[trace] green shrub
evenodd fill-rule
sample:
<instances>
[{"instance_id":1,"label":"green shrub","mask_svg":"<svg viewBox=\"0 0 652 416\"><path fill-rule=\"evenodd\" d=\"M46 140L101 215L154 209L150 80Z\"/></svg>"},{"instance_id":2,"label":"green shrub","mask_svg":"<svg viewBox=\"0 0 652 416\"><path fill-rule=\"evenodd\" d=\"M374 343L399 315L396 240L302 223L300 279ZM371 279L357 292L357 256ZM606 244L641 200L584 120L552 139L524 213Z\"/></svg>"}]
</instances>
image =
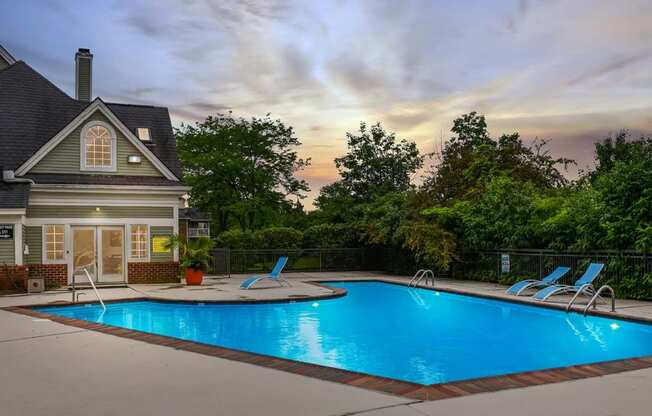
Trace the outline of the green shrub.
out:
<instances>
[{"instance_id":1,"label":"green shrub","mask_svg":"<svg viewBox=\"0 0 652 416\"><path fill-rule=\"evenodd\" d=\"M259 248L257 239L253 232L247 231L243 231L239 229L231 229L220 234L217 239L217 247L235 249L254 249Z\"/></svg>"},{"instance_id":2,"label":"green shrub","mask_svg":"<svg viewBox=\"0 0 652 416\"><path fill-rule=\"evenodd\" d=\"M287 227L273 227L256 231L255 235L257 242L259 248L270 249L294 249L300 247L303 239L303 234L301 231Z\"/></svg>"},{"instance_id":3,"label":"green shrub","mask_svg":"<svg viewBox=\"0 0 652 416\"><path fill-rule=\"evenodd\" d=\"M309 227L305 230L303 236L303 248L346 248L357 247L359 244L357 240L357 233L350 224L320 224Z\"/></svg>"}]
</instances>

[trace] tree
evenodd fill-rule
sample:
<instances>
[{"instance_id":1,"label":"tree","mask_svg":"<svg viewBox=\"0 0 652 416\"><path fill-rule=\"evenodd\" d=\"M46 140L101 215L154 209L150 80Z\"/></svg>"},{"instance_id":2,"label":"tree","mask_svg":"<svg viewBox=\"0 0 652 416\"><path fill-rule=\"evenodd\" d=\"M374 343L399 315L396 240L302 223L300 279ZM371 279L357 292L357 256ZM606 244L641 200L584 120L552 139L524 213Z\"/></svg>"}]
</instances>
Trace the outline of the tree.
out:
<instances>
[{"instance_id":1,"label":"tree","mask_svg":"<svg viewBox=\"0 0 652 416\"><path fill-rule=\"evenodd\" d=\"M484 192L474 201L459 201L451 207L435 207L424 210L423 213L455 232L462 241L463 248L470 250L489 250L505 248L515 248L528 247L533 243L532 238L534 233L531 221L534 215L534 202L537 196L536 188L530 183L520 182L506 176L501 176L495 178L487 184Z\"/></svg>"},{"instance_id":2,"label":"tree","mask_svg":"<svg viewBox=\"0 0 652 416\"><path fill-rule=\"evenodd\" d=\"M385 131L379 122L369 128L364 122L360 124L359 134L347 133L348 151L346 155L335 159L335 163L341 177L341 185L349 195L358 200L369 200L375 196L382 195L393 192L404 192L410 188L410 177L423 165L423 159L418 150L415 143L403 139L399 141L394 133Z\"/></svg>"},{"instance_id":3,"label":"tree","mask_svg":"<svg viewBox=\"0 0 652 416\"><path fill-rule=\"evenodd\" d=\"M355 201L349 190L342 181L337 181L321 188L319 195L315 200L315 205L319 210L311 214L311 217L316 218L319 222L340 223L346 223L354 220L355 210L357 206Z\"/></svg>"},{"instance_id":4,"label":"tree","mask_svg":"<svg viewBox=\"0 0 652 416\"><path fill-rule=\"evenodd\" d=\"M190 195L193 205L212 214L220 230L224 230L234 223L244 230L256 228L274 223L283 213L292 211L294 204L287 199L292 196L300 198L309 190L306 182L295 177L295 173L308 165L311 161L299 158L295 149L301 144L291 127L285 125L279 120L272 120L268 115L262 118L253 117L249 119L233 117L232 113L208 116L204 122L193 125L183 125L175 131L185 180L192 188Z\"/></svg>"},{"instance_id":5,"label":"tree","mask_svg":"<svg viewBox=\"0 0 652 416\"><path fill-rule=\"evenodd\" d=\"M596 144L597 166L595 172L589 175L593 188L599 193L603 210L602 223L606 231L605 240L605 246L616 249L635 249L648 252L652 251L652 138L643 138L627 141L627 132L622 132L614 139L608 138L602 143Z\"/></svg>"},{"instance_id":6,"label":"tree","mask_svg":"<svg viewBox=\"0 0 652 416\"><path fill-rule=\"evenodd\" d=\"M566 186L568 182L557 166L561 165L565 168L573 160L562 158L554 159L549 154L546 141L536 140L531 147L524 145L518 133L504 134L494 141L489 135L485 117L474 112L459 117L454 122L451 131L454 135L446 144L440 154L434 154L438 162L429 176L425 178L422 188L434 201L449 205L460 199L474 198L482 194L483 188L497 176L507 175L516 180L532 183L540 188L549 189Z\"/></svg>"}]
</instances>

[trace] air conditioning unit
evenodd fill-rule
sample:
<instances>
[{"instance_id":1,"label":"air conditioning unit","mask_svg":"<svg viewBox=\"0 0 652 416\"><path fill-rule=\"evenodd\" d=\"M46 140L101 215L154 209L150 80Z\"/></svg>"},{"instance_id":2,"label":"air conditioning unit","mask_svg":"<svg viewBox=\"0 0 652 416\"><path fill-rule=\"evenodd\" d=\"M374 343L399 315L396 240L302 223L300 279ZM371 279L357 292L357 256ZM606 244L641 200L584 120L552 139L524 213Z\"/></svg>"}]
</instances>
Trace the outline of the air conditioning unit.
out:
<instances>
[{"instance_id":1,"label":"air conditioning unit","mask_svg":"<svg viewBox=\"0 0 652 416\"><path fill-rule=\"evenodd\" d=\"M45 289L44 278L35 277L31 277L27 279L28 284L27 285L27 289L28 293L40 293L44 292Z\"/></svg>"}]
</instances>

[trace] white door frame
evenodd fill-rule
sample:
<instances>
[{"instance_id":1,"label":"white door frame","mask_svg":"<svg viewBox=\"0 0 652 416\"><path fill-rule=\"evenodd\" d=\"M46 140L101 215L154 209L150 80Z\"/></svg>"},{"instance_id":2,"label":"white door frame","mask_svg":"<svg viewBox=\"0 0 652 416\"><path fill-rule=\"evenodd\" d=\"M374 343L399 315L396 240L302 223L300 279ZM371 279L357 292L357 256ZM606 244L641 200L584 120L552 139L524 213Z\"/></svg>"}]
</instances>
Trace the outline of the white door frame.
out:
<instances>
[{"instance_id":1,"label":"white door frame","mask_svg":"<svg viewBox=\"0 0 652 416\"><path fill-rule=\"evenodd\" d=\"M95 269L95 273L91 275L91 276L96 283L98 271L97 268L97 227L94 226L82 225L79 226L70 226L70 250L67 250L68 264L69 274L69 284L71 284L74 278L74 269L75 265L74 262L75 258L74 233L77 230L92 230L94 233L94 241L95 245L94 249L95 263L94 261Z\"/></svg>"},{"instance_id":2,"label":"white door frame","mask_svg":"<svg viewBox=\"0 0 652 416\"><path fill-rule=\"evenodd\" d=\"M123 272L123 278L115 283L128 283L127 258L127 244L126 225L122 224L70 224L66 229L70 231L65 234L69 236L66 245L67 249L68 283L71 284L74 277L74 231L77 229L93 229L95 233L95 265L96 272L94 278L94 282L104 283L101 278L102 255L101 240L102 229L122 229L122 242L123 250L122 254Z\"/></svg>"},{"instance_id":3,"label":"white door frame","mask_svg":"<svg viewBox=\"0 0 652 416\"><path fill-rule=\"evenodd\" d=\"M101 283L122 283L126 282L126 245L125 226L113 225L109 226L105 225L99 225L97 228L97 247L98 249L97 254L98 282ZM122 235L122 276L117 280L112 279L104 280L103 267L103 254L102 250L103 234L105 230L117 230L121 231Z\"/></svg>"}]
</instances>

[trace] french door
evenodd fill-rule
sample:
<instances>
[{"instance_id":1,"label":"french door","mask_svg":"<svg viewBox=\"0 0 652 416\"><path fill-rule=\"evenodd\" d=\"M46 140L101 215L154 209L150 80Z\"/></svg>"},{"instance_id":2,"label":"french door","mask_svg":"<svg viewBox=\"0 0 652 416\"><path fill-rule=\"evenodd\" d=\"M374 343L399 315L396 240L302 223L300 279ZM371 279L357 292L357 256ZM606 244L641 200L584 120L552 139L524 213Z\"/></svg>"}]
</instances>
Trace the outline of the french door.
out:
<instances>
[{"instance_id":1,"label":"french door","mask_svg":"<svg viewBox=\"0 0 652 416\"><path fill-rule=\"evenodd\" d=\"M126 281L125 266L125 256L124 227L120 226L72 226L72 259L73 277L76 283L87 283L87 278L84 271L86 269L94 281L99 283L122 282Z\"/></svg>"}]
</instances>

